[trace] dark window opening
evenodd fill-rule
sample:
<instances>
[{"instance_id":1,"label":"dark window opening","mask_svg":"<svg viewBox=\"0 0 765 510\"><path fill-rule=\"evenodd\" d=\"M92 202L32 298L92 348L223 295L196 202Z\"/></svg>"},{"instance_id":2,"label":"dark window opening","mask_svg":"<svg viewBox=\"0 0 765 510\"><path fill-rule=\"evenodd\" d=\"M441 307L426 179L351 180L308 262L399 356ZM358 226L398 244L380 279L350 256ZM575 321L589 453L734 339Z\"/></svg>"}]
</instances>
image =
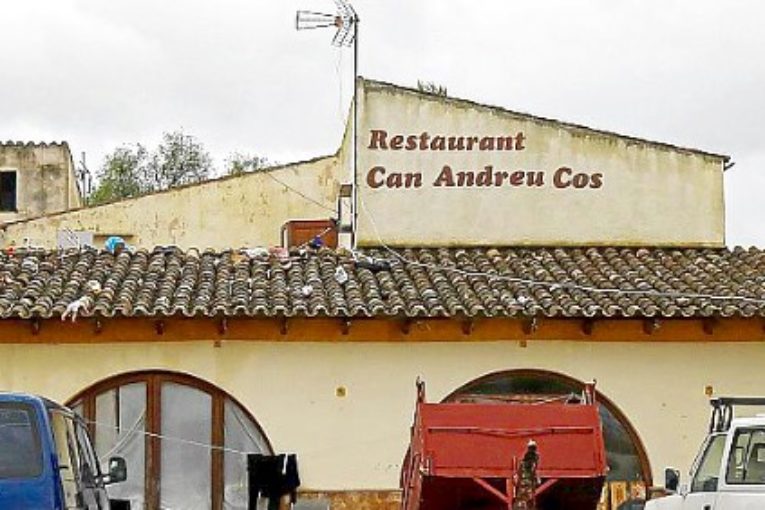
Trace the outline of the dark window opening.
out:
<instances>
[{"instance_id":1,"label":"dark window opening","mask_svg":"<svg viewBox=\"0 0 765 510\"><path fill-rule=\"evenodd\" d=\"M42 456L35 411L32 407L26 404L14 403L2 403L0 407L0 479L15 478L33 478L39 476L42 471Z\"/></svg>"},{"instance_id":2,"label":"dark window opening","mask_svg":"<svg viewBox=\"0 0 765 510\"><path fill-rule=\"evenodd\" d=\"M0 173L0 211L17 211L17 176L15 171L5 171Z\"/></svg>"},{"instance_id":3,"label":"dark window opening","mask_svg":"<svg viewBox=\"0 0 765 510\"><path fill-rule=\"evenodd\" d=\"M647 489L652 484L650 467L645 450L636 432L624 414L608 399L599 392L597 396L609 470L598 508L604 510L621 510L644 507ZM493 373L470 382L458 389L446 398L444 402L467 401L484 397L498 397L500 401L504 397L539 397L557 395L580 394L584 386L582 382L561 374L539 370L511 370Z\"/></svg>"},{"instance_id":4,"label":"dark window opening","mask_svg":"<svg viewBox=\"0 0 765 510\"><path fill-rule=\"evenodd\" d=\"M600 413L609 468L608 480L645 481L650 482L650 469L643 447L625 417L603 395L598 394ZM554 373L532 370L519 370L491 374L473 381L458 389L444 400L453 402L467 395L499 395L561 395L581 392L583 387L581 382Z\"/></svg>"}]
</instances>

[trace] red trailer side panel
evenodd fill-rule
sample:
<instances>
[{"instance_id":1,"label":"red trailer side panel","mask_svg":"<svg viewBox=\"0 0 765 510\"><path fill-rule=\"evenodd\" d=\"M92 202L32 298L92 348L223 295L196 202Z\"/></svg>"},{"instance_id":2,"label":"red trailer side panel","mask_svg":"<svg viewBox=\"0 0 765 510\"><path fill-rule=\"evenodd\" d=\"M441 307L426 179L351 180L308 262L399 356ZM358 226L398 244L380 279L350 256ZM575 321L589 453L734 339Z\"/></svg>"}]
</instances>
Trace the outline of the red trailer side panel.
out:
<instances>
[{"instance_id":1,"label":"red trailer side panel","mask_svg":"<svg viewBox=\"0 0 765 510\"><path fill-rule=\"evenodd\" d=\"M595 510L607 470L598 406L594 401L594 389L589 388L584 402L567 403L565 398L538 401L430 404L424 402L424 386L420 386L410 447L402 475L403 510L511 510L517 508L535 508L539 510ZM527 451L531 451L530 442L536 443L533 482L528 482L528 470L524 473L521 464ZM531 507L520 500L529 496L536 507ZM525 475L527 483L520 482Z\"/></svg>"},{"instance_id":2,"label":"red trailer side panel","mask_svg":"<svg viewBox=\"0 0 765 510\"><path fill-rule=\"evenodd\" d=\"M422 404L420 408L423 448L426 458L430 459L429 475L448 477L509 477L515 472L513 461L522 457L530 440L537 442L540 455L538 473L541 478L575 478L604 476L606 467L601 429L597 405L574 405L558 403L533 405L513 404L456 404Z\"/></svg>"}]
</instances>

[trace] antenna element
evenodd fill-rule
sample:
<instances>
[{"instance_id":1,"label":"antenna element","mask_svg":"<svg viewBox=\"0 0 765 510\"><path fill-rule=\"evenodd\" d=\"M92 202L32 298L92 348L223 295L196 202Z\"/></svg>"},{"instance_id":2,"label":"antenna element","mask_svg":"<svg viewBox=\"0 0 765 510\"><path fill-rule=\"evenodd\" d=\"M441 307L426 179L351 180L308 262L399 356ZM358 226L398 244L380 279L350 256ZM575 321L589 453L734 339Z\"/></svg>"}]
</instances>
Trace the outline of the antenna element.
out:
<instances>
[{"instance_id":1,"label":"antenna element","mask_svg":"<svg viewBox=\"0 0 765 510\"><path fill-rule=\"evenodd\" d=\"M348 0L334 0L337 10L336 15L306 11L298 11L296 17L296 26L297 30L313 29L331 27L338 27L332 41L332 45L340 48L353 46L353 115L351 176L352 189L351 246L356 247L356 228L358 213L357 181L358 177L358 100L359 24L360 20L357 13ZM342 216L339 209L338 217Z\"/></svg>"},{"instance_id":2,"label":"antenna element","mask_svg":"<svg viewBox=\"0 0 765 510\"><path fill-rule=\"evenodd\" d=\"M356 36L356 26L359 20L356 12L347 0L334 0L338 10L336 14L329 14L310 11L298 11L296 15L296 30L309 30L321 28L336 27L337 31L332 41L333 45L339 47L349 47L354 43Z\"/></svg>"}]
</instances>

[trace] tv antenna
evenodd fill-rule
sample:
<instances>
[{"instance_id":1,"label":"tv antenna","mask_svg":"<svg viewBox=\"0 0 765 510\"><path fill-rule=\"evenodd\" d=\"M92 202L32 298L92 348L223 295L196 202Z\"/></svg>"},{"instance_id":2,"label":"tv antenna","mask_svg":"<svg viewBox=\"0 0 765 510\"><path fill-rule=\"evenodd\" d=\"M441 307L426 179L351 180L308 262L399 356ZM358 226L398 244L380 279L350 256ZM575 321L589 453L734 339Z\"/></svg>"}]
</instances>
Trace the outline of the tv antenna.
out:
<instances>
[{"instance_id":1,"label":"tv antenna","mask_svg":"<svg viewBox=\"0 0 765 510\"><path fill-rule=\"evenodd\" d=\"M352 45L356 46L357 36L357 25L359 21L358 15L350 3L346 0L334 0L337 7L337 14L331 14L309 11L298 11L296 17L296 30L307 30L323 28L336 27L337 29L332 41L333 45L339 47L348 47Z\"/></svg>"},{"instance_id":2,"label":"tv antenna","mask_svg":"<svg viewBox=\"0 0 765 510\"><path fill-rule=\"evenodd\" d=\"M308 11L297 11L296 18L296 30L307 30L336 27L337 30L332 40L332 45L340 48L352 46L354 55L353 60L353 99L352 174L353 192L352 239L351 243L355 248L355 229L358 207L357 190L358 132L358 102L357 98L359 30L359 16L348 0L334 0L337 10L336 14L331 14Z\"/></svg>"},{"instance_id":3,"label":"tv antenna","mask_svg":"<svg viewBox=\"0 0 765 510\"><path fill-rule=\"evenodd\" d=\"M82 195L85 199L91 194L93 181L92 175L86 163L86 152L81 152L81 159L75 171L77 181Z\"/></svg>"}]
</instances>

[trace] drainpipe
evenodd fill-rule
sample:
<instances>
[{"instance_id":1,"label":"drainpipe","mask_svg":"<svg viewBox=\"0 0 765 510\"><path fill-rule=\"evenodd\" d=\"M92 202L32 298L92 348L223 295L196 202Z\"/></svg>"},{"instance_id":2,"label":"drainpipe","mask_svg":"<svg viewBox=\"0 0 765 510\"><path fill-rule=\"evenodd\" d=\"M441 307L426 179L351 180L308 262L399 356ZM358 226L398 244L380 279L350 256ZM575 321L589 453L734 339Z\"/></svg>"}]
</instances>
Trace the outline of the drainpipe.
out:
<instances>
[{"instance_id":1,"label":"drainpipe","mask_svg":"<svg viewBox=\"0 0 765 510\"><path fill-rule=\"evenodd\" d=\"M68 144L64 144L69 154L69 167L66 173L65 208L66 211L70 210L71 206L70 200L71 174L74 170L74 165L71 152L69 149Z\"/></svg>"}]
</instances>

